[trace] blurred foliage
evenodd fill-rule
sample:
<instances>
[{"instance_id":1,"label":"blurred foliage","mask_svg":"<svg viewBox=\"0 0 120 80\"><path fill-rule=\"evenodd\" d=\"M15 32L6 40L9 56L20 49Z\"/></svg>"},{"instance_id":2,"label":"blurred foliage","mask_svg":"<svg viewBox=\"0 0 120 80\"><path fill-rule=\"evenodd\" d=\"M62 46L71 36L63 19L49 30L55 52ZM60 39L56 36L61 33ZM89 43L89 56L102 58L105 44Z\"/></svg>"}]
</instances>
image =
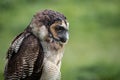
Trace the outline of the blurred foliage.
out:
<instances>
[{"instance_id":1,"label":"blurred foliage","mask_svg":"<svg viewBox=\"0 0 120 80\"><path fill-rule=\"evenodd\" d=\"M8 48L13 38L25 29L29 23L33 15L37 12L44 9L50 9L58 11L63 13L67 17L70 24L70 39L66 47L65 53L63 58L62 69L61 68L62 74L62 80L120 80L120 50L120 0L0 0L0 79L3 80L3 74L5 62L5 56Z\"/></svg>"}]
</instances>

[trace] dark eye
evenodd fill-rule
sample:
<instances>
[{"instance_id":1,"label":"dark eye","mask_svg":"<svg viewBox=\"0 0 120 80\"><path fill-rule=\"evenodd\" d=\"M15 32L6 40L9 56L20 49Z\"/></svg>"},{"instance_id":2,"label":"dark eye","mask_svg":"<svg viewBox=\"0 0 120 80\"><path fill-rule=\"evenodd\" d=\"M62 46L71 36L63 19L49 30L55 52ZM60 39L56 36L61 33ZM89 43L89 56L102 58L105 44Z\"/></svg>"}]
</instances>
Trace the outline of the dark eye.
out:
<instances>
[{"instance_id":1,"label":"dark eye","mask_svg":"<svg viewBox=\"0 0 120 80\"><path fill-rule=\"evenodd\" d=\"M57 26L56 29L57 32L61 32L65 30L65 28L61 26Z\"/></svg>"}]
</instances>

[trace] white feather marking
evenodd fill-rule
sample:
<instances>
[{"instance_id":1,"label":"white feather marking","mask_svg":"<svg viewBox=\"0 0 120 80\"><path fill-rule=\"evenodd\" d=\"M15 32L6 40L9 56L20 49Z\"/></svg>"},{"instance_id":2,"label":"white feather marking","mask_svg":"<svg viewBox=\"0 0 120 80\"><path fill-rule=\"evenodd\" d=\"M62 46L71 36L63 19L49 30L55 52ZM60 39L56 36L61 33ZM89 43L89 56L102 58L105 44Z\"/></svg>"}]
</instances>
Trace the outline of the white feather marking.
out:
<instances>
[{"instance_id":1,"label":"white feather marking","mask_svg":"<svg viewBox=\"0 0 120 80\"><path fill-rule=\"evenodd\" d=\"M63 26L68 29L69 29L69 23L67 21L65 25L65 21L62 21L61 27L62 26Z\"/></svg>"},{"instance_id":2,"label":"white feather marking","mask_svg":"<svg viewBox=\"0 0 120 80\"><path fill-rule=\"evenodd\" d=\"M62 19L62 24L60 25L66 27L66 25L64 21Z\"/></svg>"},{"instance_id":3,"label":"white feather marking","mask_svg":"<svg viewBox=\"0 0 120 80\"><path fill-rule=\"evenodd\" d=\"M16 40L15 41L12 45L11 48L14 49L15 52L17 53L18 50L24 38L25 37L20 37Z\"/></svg>"},{"instance_id":4,"label":"white feather marking","mask_svg":"<svg viewBox=\"0 0 120 80\"><path fill-rule=\"evenodd\" d=\"M45 25L39 26L41 27L37 27L34 25L30 25L32 26L32 30L33 34L37 36L37 38L38 36L40 40L44 40L44 39L47 35L48 34L48 30L46 29Z\"/></svg>"},{"instance_id":5,"label":"white feather marking","mask_svg":"<svg viewBox=\"0 0 120 80\"><path fill-rule=\"evenodd\" d=\"M68 41L69 38L69 33L66 33L66 37Z\"/></svg>"},{"instance_id":6,"label":"white feather marking","mask_svg":"<svg viewBox=\"0 0 120 80\"><path fill-rule=\"evenodd\" d=\"M44 25L40 27L39 30L39 38L43 40L47 35L48 33L48 31Z\"/></svg>"},{"instance_id":7,"label":"white feather marking","mask_svg":"<svg viewBox=\"0 0 120 80\"><path fill-rule=\"evenodd\" d=\"M67 27L69 30L69 23L67 21Z\"/></svg>"}]
</instances>

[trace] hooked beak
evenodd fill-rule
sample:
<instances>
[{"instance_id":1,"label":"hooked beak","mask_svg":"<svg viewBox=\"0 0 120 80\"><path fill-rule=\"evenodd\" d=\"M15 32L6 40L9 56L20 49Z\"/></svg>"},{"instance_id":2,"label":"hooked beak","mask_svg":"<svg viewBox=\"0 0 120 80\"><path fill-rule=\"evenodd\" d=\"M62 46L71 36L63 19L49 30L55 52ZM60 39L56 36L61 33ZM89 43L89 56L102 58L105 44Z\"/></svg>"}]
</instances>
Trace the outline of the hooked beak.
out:
<instances>
[{"instance_id":1,"label":"hooked beak","mask_svg":"<svg viewBox=\"0 0 120 80\"><path fill-rule=\"evenodd\" d=\"M61 42L64 43L66 43L69 38L69 35L67 31L65 34L63 34L59 37Z\"/></svg>"}]
</instances>

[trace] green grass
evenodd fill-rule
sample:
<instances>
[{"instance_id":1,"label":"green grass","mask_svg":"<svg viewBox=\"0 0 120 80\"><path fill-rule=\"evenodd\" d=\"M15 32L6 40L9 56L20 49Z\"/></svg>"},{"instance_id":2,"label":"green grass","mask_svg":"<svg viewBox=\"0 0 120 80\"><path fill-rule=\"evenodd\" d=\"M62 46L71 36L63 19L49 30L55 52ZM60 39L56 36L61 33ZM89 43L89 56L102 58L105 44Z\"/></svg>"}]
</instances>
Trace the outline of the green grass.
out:
<instances>
[{"instance_id":1,"label":"green grass","mask_svg":"<svg viewBox=\"0 0 120 80\"><path fill-rule=\"evenodd\" d=\"M119 6L120 1L118 0L45 0L41 1L37 0L36 1L30 0L22 0L18 1L14 0L8 1L10 0L3 0L5 1L0 1L0 80L3 80L3 74L5 62L5 57L7 50L10 45L10 44L14 37L24 30L31 20L31 19L33 15L34 14L40 10L47 9L52 9L64 13L67 18L70 24L70 39L66 47L65 52L62 63L62 70L61 68L62 74L62 80L120 80L120 61L119 57L120 55L120 13L119 9L120 5Z\"/></svg>"}]
</instances>

